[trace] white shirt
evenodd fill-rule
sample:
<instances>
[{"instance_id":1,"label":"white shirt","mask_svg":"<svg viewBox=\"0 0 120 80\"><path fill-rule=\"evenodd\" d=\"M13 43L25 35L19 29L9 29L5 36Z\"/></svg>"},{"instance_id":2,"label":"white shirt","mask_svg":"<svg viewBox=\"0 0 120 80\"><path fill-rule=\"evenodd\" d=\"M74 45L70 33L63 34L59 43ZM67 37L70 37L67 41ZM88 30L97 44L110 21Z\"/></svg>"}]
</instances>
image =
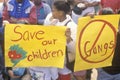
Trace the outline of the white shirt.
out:
<instances>
[{"instance_id":1,"label":"white shirt","mask_svg":"<svg viewBox=\"0 0 120 80\"><path fill-rule=\"evenodd\" d=\"M70 16L68 15L67 15L65 20L61 22L60 23L58 19L56 19L50 20L51 16L52 18L52 13L48 14L44 22L44 25L54 25L61 26L65 26L66 23L70 20L71 20L67 25L66 27L70 28L71 32L71 36L73 40L73 41L68 44L67 45L69 50L70 48L70 52L71 52L75 53L75 49L74 50L73 45L75 47L75 44L74 44L76 40L77 26Z\"/></svg>"}]
</instances>

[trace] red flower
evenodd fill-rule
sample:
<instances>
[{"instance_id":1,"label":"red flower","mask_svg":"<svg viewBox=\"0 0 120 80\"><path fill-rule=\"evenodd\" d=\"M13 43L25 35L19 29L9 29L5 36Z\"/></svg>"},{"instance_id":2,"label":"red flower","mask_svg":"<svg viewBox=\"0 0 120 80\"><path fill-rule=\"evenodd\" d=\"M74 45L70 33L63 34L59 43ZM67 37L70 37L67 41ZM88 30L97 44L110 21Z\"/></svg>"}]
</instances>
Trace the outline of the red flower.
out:
<instances>
[{"instance_id":1,"label":"red flower","mask_svg":"<svg viewBox=\"0 0 120 80\"><path fill-rule=\"evenodd\" d=\"M12 50L14 51L9 51L8 54L9 58L14 59L19 59L23 56L22 55L17 53L16 50Z\"/></svg>"}]
</instances>

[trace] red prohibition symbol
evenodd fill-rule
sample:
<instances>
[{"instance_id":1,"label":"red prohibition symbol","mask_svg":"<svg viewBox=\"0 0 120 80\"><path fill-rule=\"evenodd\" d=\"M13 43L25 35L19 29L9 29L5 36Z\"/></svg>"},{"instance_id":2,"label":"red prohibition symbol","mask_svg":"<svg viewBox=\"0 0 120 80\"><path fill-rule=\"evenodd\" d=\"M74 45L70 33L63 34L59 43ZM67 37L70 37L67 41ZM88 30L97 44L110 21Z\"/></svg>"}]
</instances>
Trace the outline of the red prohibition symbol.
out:
<instances>
[{"instance_id":1,"label":"red prohibition symbol","mask_svg":"<svg viewBox=\"0 0 120 80\"><path fill-rule=\"evenodd\" d=\"M85 61L89 63L99 63L104 61L111 57L114 52L115 45L116 41L116 30L114 26L110 23L104 20L93 20L91 21L87 24L85 26L80 33L78 43L78 50L81 58ZM107 25L111 32L112 34L113 32L113 40L109 42L110 47L109 45L108 47L108 45L106 42L103 47L106 49L106 50L102 52L103 53L99 56L100 58L100 59L96 61L97 60L93 60L89 58L93 55L94 55L98 54L96 53L96 49L95 45L96 47L98 40L99 42L99 38L103 35L102 33L104 30L106 26ZM84 34L86 29L91 27L88 25L90 25L94 23L96 23L97 22L103 23L103 25L101 26L98 25L99 28L100 26L100 29L98 33L98 34L95 35L96 38L94 39L92 43L88 40L84 40L87 42L85 42L83 47L82 48L80 44L82 44L82 38L84 37L83 34ZM92 44L90 48L88 49L85 47L89 44ZM98 46L98 51L99 53L102 49L101 50L100 46ZM109 47L110 50L109 54L107 54L107 50ZM110 35L108 34L108 36L112 36ZM92 33L91 36L93 36ZM83 51L81 50L84 49ZM103 40L105 40L104 38Z\"/></svg>"}]
</instances>

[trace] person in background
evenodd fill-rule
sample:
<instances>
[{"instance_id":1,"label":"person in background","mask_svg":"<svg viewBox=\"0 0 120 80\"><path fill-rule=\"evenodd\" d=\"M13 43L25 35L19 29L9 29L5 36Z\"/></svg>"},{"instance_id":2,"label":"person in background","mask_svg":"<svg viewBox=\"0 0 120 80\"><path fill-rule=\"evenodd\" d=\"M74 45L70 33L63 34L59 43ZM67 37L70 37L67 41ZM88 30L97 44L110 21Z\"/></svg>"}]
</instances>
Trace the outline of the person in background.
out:
<instances>
[{"instance_id":1,"label":"person in background","mask_svg":"<svg viewBox=\"0 0 120 80\"><path fill-rule=\"evenodd\" d=\"M83 3L78 3L73 9L72 14L72 18L77 25L78 23L78 19L85 16L89 16L90 14L94 14L95 12L94 8L92 7L88 7Z\"/></svg>"},{"instance_id":2,"label":"person in background","mask_svg":"<svg viewBox=\"0 0 120 80\"><path fill-rule=\"evenodd\" d=\"M85 0L87 1L86 6L89 7L94 7L95 11L95 14L99 14L98 13L100 9L100 1L102 0Z\"/></svg>"},{"instance_id":3,"label":"person in background","mask_svg":"<svg viewBox=\"0 0 120 80\"><path fill-rule=\"evenodd\" d=\"M8 79L8 75L7 77L5 70L6 71L5 65L3 64L5 64L4 61L4 33L3 20L3 16L2 15L4 7L5 7L8 0L0 0L0 80L4 80Z\"/></svg>"},{"instance_id":4,"label":"person in background","mask_svg":"<svg viewBox=\"0 0 120 80\"><path fill-rule=\"evenodd\" d=\"M107 15L114 14L114 11L109 7L105 7L107 8L102 8L104 9L100 10L99 15Z\"/></svg>"},{"instance_id":5,"label":"person in background","mask_svg":"<svg viewBox=\"0 0 120 80\"><path fill-rule=\"evenodd\" d=\"M118 14L117 13L120 8L120 0L108 0L110 1L106 0L101 0L101 4L100 2L101 6L101 8L103 8L110 7L114 12L114 13Z\"/></svg>"},{"instance_id":6,"label":"person in background","mask_svg":"<svg viewBox=\"0 0 120 80\"><path fill-rule=\"evenodd\" d=\"M4 22L4 21L8 21L10 23L19 23L32 24L36 24L37 23L36 8L33 3L29 0L8 0L8 1L3 11L3 24Z\"/></svg>"},{"instance_id":7,"label":"person in background","mask_svg":"<svg viewBox=\"0 0 120 80\"><path fill-rule=\"evenodd\" d=\"M94 7L95 8L95 12L96 14L99 10L100 2L100 0L75 0L73 1L77 4L80 3L84 3L86 7Z\"/></svg>"},{"instance_id":8,"label":"person in background","mask_svg":"<svg viewBox=\"0 0 120 80\"><path fill-rule=\"evenodd\" d=\"M36 8L34 4L29 0L8 0L8 3L7 1L6 5L3 10L3 21L4 27L6 23L22 24L35 24L37 23ZM10 80L21 80L21 78L24 74L25 72L25 68L17 67L17 68L15 67L11 68L13 67L8 67L6 71L7 71L8 75L10 78Z\"/></svg>"},{"instance_id":9,"label":"person in background","mask_svg":"<svg viewBox=\"0 0 120 80\"><path fill-rule=\"evenodd\" d=\"M117 13L120 14L120 8L119 8Z\"/></svg>"},{"instance_id":10,"label":"person in background","mask_svg":"<svg viewBox=\"0 0 120 80\"><path fill-rule=\"evenodd\" d=\"M42 2L42 0L35 0L33 1L36 7L37 20L37 24L41 24L42 25L43 24L46 17L51 11L51 10L50 6L46 3Z\"/></svg>"},{"instance_id":11,"label":"person in background","mask_svg":"<svg viewBox=\"0 0 120 80\"><path fill-rule=\"evenodd\" d=\"M7 1L8 0L1 0L0 3L0 80L5 80L5 72L4 59L4 53L3 46L4 48L3 44L4 46L4 39L3 41L4 35L2 34L4 34L3 21L3 17L2 16L3 10Z\"/></svg>"},{"instance_id":12,"label":"person in background","mask_svg":"<svg viewBox=\"0 0 120 80\"><path fill-rule=\"evenodd\" d=\"M119 63L120 59L119 56L120 58L120 22L119 20L118 28L117 37L115 50L112 62L112 66L100 68L98 70L98 75L97 80L120 80L120 61ZM103 8L101 15L115 14L114 13L114 11L110 8Z\"/></svg>"},{"instance_id":13,"label":"person in background","mask_svg":"<svg viewBox=\"0 0 120 80\"><path fill-rule=\"evenodd\" d=\"M78 24L78 19L85 16L91 16L98 13L98 10L94 8L97 6L99 6L99 4L100 0L75 0L74 2L74 6L72 10L72 18L74 21L74 22ZM76 1L76 2L75 3L75 1Z\"/></svg>"},{"instance_id":14,"label":"person in background","mask_svg":"<svg viewBox=\"0 0 120 80\"><path fill-rule=\"evenodd\" d=\"M41 0L47 3L48 5L49 3L49 5L52 9L52 6L55 0Z\"/></svg>"},{"instance_id":15,"label":"person in background","mask_svg":"<svg viewBox=\"0 0 120 80\"><path fill-rule=\"evenodd\" d=\"M2 57L4 57L2 48L3 42L3 33L2 20L2 13L0 11L0 80L3 80L3 73L2 75L4 68L5 70L4 65L4 58Z\"/></svg>"}]
</instances>

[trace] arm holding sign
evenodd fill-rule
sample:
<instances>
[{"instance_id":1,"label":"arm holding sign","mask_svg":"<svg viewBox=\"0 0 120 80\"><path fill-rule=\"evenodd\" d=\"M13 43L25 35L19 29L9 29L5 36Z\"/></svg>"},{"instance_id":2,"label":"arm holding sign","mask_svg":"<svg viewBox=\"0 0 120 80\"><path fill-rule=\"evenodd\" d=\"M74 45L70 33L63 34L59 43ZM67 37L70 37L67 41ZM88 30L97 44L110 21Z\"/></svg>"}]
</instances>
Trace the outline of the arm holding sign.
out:
<instances>
[{"instance_id":1,"label":"arm holding sign","mask_svg":"<svg viewBox=\"0 0 120 80\"><path fill-rule=\"evenodd\" d=\"M67 37L67 52L68 52L69 61L72 62L73 60L75 60L75 53L76 53L76 33L77 31L76 30L77 30L77 25L74 22L71 21L71 22L68 23L68 25L67 25L69 27L68 30L66 30L66 34L68 30L71 30L69 31L70 33L69 33L69 36L68 35L65 36ZM69 29L70 28L70 29Z\"/></svg>"},{"instance_id":2,"label":"arm holding sign","mask_svg":"<svg viewBox=\"0 0 120 80\"><path fill-rule=\"evenodd\" d=\"M70 28L67 28L65 32L66 37L67 39L67 43L69 43L74 40L71 38L71 32Z\"/></svg>"}]
</instances>

